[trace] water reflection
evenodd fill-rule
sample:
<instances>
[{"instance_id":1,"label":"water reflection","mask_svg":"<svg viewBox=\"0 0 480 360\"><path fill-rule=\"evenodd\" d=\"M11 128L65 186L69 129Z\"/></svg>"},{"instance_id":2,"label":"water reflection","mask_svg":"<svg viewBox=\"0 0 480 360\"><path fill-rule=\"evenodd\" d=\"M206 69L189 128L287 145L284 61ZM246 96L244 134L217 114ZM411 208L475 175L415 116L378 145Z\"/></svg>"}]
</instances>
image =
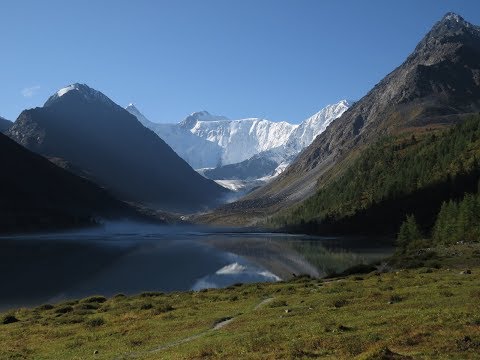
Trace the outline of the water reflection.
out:
<instances>
[{"instance_id":1,"label":"water reflection","mask_svg":"<svg viewBox=\"0 0 480 360\"><path fill-rule=\"evenodd\" d=\"M390 251L388 247L365 239L334 239L301 237L282 234L248 234L232 232L228 233L197 228L174 228L143 226L122 226L109 226L102 230L86 231L64 234L0 238L0 309L51 302L97 294L109 296L119 293L132 294L147 291L198 290L209 287L223 287L238 283L286 280L294 274L308 274L314 276L322 276L334 271L341 271L352 265L381 258Z\"/></svg>"}]
</instances>

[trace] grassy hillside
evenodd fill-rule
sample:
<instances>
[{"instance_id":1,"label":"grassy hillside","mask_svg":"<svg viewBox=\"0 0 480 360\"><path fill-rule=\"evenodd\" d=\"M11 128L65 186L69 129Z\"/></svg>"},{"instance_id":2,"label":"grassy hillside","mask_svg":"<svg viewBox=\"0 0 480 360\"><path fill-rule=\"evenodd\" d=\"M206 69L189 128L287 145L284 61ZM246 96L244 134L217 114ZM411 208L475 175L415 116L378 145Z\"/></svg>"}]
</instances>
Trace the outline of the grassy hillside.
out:
<instances>
[{"instance_id":1,"label":"grassy hillside","mask_svg":"<svg viewBox=\"0 0 480 360\"><path fill-rule=\"evenodd\" d=\"M471 243L425 250L420 257L416 255L418 268L343 277L327 280L300 277L290 282L233 286L228 289L164 294L158 293L146 293L130 297L120 295L109 299L97 296L55 305L44 305L34 309L19 309L0 316L0 359L219 359L302 359L312 358L341 359L397 359L391 353L418 358L439 358L472 359L480 357L480 245Z\"/></svg>"},{"instance_id":2,"label":"grassy hillside","mask_svg":"<svg viewBox=\"0 0 480 360\"><path fill-rule=\"evenodd\" d=\"M295 208L287 210L268 220L271 225L288 227L298 230L320 231L335 223L341 224L344 231L351 225L354 231L371 228L372 221L383 226L386 231L398 228L405 215L420 209L420 222L425 228L430 228L443 201L460 197L466 192L476 191L480 174L480 115L468 117L463 123L448 130L434 130L422 133L412 133L386 138L365 149L347 169L325 185L313 196Z\"/></svg>"}]
</instances>

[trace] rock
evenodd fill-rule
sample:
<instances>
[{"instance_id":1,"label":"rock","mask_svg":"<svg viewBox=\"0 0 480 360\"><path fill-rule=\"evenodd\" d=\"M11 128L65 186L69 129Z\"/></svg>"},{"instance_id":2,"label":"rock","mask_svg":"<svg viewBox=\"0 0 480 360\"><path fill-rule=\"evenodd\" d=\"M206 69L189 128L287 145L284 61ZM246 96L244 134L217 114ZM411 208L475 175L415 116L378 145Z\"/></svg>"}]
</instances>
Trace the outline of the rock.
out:
<instances>
[{"instance_id":1,"label":"rock","mask_svg":"<svg viewBox=\"0 0 480 360\"><path fill-rule=\"evenodd\" d=\"M289 313L292 311L289 309L285 309L285 313Z\"/></svg>"},{"instance_id":2,"label":"rock","mask_svg":"<svg viewBox=\"0 0 480 360\"><path fill-rule=\"evenodd\" d=\"M472 274L471 270L470 269L466 269L466 270L460 272L460 274L464 275L467 274Z\"/></svg>"}]
</instances>

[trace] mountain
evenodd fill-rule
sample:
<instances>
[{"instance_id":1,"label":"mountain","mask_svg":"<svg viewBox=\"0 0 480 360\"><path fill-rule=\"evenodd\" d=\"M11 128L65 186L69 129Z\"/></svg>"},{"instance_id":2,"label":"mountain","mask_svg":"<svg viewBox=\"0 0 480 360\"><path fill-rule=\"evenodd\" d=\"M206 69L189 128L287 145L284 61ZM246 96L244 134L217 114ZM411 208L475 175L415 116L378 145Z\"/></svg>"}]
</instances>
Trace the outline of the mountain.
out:
<instances>
[{"instance_id":1,"label":"mountain","mask_svg":"<svg viewBox=\"0 0 480 360\"><path fill-rule=\"evenodd\" d=\"M229 120L227 117L223 116L213 115L206 111L198 111L200 112L195 112L186 117L186 118L179 123L179 126L184 129L191 131L191 129L195 126L198 121L225 121Z\"/></svg>"},{"instance_id":2,"label":"mountain","mask_svg":"<svg viewBox=\"0 0 480 360\"><path fill-rule=\"evenodd\" d=\"M285 146L294 150L298 153L313 142L313 140L329 126L331 122L339 117L350 107L352 102L346 100L342 100L339 102L334 104L328 105L315 114L303 121L291 134Z\"/></svg>"},{"instance_id":3,"label":"mountain","mask_svg":"<svg viewBox=\"0 0 480 360\"><path fill-rule=\"evenodd\" d=\"M89 225L93 225L97 218L113 219L120 217L138 217L136 213L124 203L115 199L103 189L91 182L58 167L46 159L26 149L4 135L0 133L0 149L2 169L0 180L0 233L20 231L48 230Z\"/></svg>"},{"instance_id":4,"label":"mountain","mask_svg":"<svg viewBox=\"0 0 480 360\"><path fill-rule=\"evenodd\" d=\"M60 90L48 99L43 107L23 111L7 134L12 138L29 149L47 157L61 158L87 173L99 184L106 188L121 199L141 203L159 209L186 211L198 210L218 203L225 194L226 190L210 180L206 179L197 173L169 147L166 143L150 130L144 127L135 117L115 103L102 93L82 84L74 84Z\"/></svg>"},{"instance_id":5,"label":"mountain","mask_svg":"<svg viewBox=\"0 0 480 360\"><path fill-rule=\"evenodd\" d=\"M472 25L456 14L449 13L442 18L420 42L406 61L383 79L361 99L355 103L339 118L334 122L303 151L291 166L273 181L239 201L223 207L218 213L230 213L233 219L238 212L251 214L250 220L255 216L262 216L302 201L313 194L327 182L339 175L360 152L362 148L386 136L414 129L423 130L460 122L463 114L478 112L480 108L480 31L478 26Z\"/></svg>"},{"instance_id":6,"label":"mountain","mask_svg":"<svg viewBox=\"0 0 480 360\"><path fill-rule=\"evenodd\" d=\"M345 99L335 104L329 105L316 114L298 125L285 122L277 122L256 118L230 120L223 116L212 115L206 111L197 112L190 115L178 124L162 124L150 122L132 103L125 109L137 117L142 124L153 131L172 147L176 152L194 168L214 168L219 170L207 169L202 172L210 178L208 174L220 173L225 174L237 169L238 171L232 172L233 179L259 178L265 175L270 175L273 162L277 164L274 170L282 163L286 164L292 159L336 118L340 116L350 105ZM258 165L262 164L269 164L264 167ZM243 170L244 165L249 168ZM225 165L227 170L222 170Z\"/></svg>"},{"instance_id":7,"label":"mountain","mask_svg":"<svg viewBox=\"0 0 480 360\"><path fill-rule=\"evenodd\" d=\"M275 161L266 156L265 157L263 153L252 156L251 158L238 163L221 166L216 168L202 169L201 172L204 176L210 179L217 180L252 180L271 175L277 168L279 164Z\"/></svg>"},{"instance_id":8,"label":"mountain","mask_svg":"<svg viewBox=\"0 0 480 360\"><path fill-rule=\"evenodd\" d=\"M223 149L221 161L221 165L226 165L240 162L249 158L263 151L271 149L285 144L291 134L297 126L284 122L275 122L263 119L255 118L247 118L249 119L212 121L197 120L190 130L194 135L217 144Z\"/></svg>"},{"instance_id":9,"label":"mountain","mask_svg":"<svg viewBox=\"0 0 480 360\"><path fill-rule=\"evenodd\" d=\"M163 140L183 159L195 169L202 168L215 167L220 163L222 150L221 147L216 144L201 138L193 134L182 125L188 118L207 118L196 114L205 114L207 112L192 114L180 124L164 124L151 122L136 108L134 104L129 104L125 109L137 118L144 126L153 131Z\"/></svg>"},{"instance_id":10,"label":"mountain","mask_svg":"<svg viewBox=\"0 0 480 360\"><path fill-rule=\"evenodd\" d=\"M220 179L245 180L245 181L254 180L254 186L258 188L259 182L264 183L270 180L282 172L296 157L303 149L307 146L334 120L340 116L347 110L350 105L348 101L343 100L335 104L329 105L324 108L298 125L292 125L292 130L287 138L281 139L281 145L262 151L243 161L236 163L224 165L211 169L203 169L202 174L208 178L216 180Z\"/></svg>"},{"instance_id":11,"label":"mountain","mask_svg":"<svg viewBox=\"0 0 480 360\"><path fill-rule=\"evenodd\" d=\"M0 133L7 131L13 124L12 122L2 117L0 117Z\"/></svg>"}]
</instances>

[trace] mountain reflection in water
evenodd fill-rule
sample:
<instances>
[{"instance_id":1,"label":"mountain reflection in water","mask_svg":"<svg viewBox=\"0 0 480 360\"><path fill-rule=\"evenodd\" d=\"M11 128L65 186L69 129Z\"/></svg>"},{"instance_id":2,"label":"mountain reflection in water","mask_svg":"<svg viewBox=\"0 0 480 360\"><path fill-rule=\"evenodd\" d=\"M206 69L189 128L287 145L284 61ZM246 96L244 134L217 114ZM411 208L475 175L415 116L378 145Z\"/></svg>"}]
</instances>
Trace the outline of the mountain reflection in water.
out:
<instances>
[{"instance_id":1,"label":"mountain reflection in water","mask_svg":"<svg viewBox=\"0 0 480 360\"><path fill-rule=\"evenodd\" d=\"M390 247L373 243L369 244L365 239L319 238L281 234L226 232L221 229L211 229L188 227L166 227L125 224L121 226L111 225L101 229L58 234L30 235L0 238L0 309L60 301L97 294L111 296L118 293L133 294L148 291L199 290L204 288L225 287L237 283L276 281L300 274L307 274L318 277L334 271L341 271L355 264L380 259L390 252Z\"/></svg>"}]
</instances>

